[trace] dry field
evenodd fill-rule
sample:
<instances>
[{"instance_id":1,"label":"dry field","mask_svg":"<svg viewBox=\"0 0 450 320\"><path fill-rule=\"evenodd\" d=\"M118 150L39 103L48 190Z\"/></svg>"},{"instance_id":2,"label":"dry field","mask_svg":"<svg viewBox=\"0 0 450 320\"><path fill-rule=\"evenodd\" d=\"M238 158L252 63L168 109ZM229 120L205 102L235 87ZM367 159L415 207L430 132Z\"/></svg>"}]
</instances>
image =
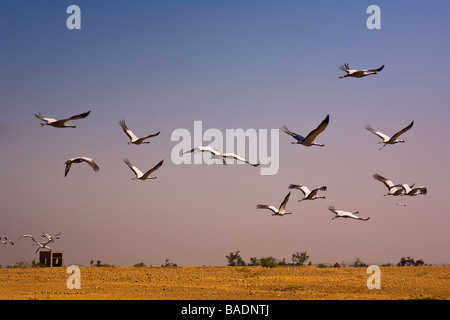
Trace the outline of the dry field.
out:
<instances>
[{"instance_id":1,"label":"dry field","mask_svg":"<svg viewBox=\"0 0 450 320\"><path fill-rule=\"evenodd\" d=\"M0 269L0 300L7 300L81 300L256 300L293 300L297 299L314 300L341 300L346 299L357 300L443 299L448 300L450 296L450 266L400 267L381 267L381 289L367 289L366 282L370 275L366 273L366 268L324 268L283 266L274 268L252 267L81 267L81 289L67 289L67 280L70 275L66 273L67 268L51 268Z\"/></svg>"}]
</instances>

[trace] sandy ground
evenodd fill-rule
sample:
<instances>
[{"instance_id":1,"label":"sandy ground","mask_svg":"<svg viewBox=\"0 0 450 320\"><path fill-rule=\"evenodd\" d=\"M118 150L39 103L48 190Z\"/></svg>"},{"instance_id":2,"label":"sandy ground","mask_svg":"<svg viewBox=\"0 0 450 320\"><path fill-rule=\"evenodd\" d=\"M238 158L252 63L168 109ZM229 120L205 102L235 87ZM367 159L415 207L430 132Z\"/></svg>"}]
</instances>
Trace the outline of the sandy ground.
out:
<instances>
[{"instance_id":1,"label":"sandy ground","mask_svg":"<svg viewBox=\"0 0 450 320\"><path fill-rule=\"evenodd\" d=\"M274 268L252 267L80 267L80 289L68 289L67 280L70 276L67 272L67 267L53 268L0 269L0 300L7 300L126 300L296 300L300 299L311 300L341 300L346 299L357 300L450 299L450 266L401 267L380 267L381 289L367 289L367 280L371 275L366 272L368 268L322 268L285 266Z\"/></svg>"}]
</instances>

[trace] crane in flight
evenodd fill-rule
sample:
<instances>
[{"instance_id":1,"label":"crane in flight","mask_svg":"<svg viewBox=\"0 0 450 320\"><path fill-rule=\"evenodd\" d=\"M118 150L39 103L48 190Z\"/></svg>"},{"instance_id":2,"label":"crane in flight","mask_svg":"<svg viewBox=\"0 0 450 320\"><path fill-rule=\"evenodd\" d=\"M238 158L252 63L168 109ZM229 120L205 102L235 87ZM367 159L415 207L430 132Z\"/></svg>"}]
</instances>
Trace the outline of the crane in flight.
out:
<instances>
[{"instance_id":1,"label":"crane in flight","mask_svg":"<svg viewBox=\"0 0 450 320\"><path fill-rule=\"evenodd\" d=\"M40 113L38 114L34 114L36 118L40 119L41 120L45 122L41 123L40 122L41 127L47 125L47 126L51 126L57 128L77 128L77 126L75 125L69 125L65 123L73 120L77 120L86 118L90 113L90 111L84 113L67 118L62 119L58 120L56 119L43 117Z\"/></svg>"},{"instance_id":2,"label":"crane in flight","mask_svg":"<svg viewBox=\"0 0 450 320\"><path fill-rule=\"evenodd\" d=\"M349 65L350 64L346 63L345 64L339 67L339 69L347 73L343 76L338 77L340 78L344 78L349 77L359 78L364 77L369 75L373 75L383 70L384 66L383 64L379 69L360 70L350 69Z\"/></svg>"},{"instance_id":3,"label":"crane in flight","mask_svg":"<svg viewBox=\"0 0 450 320\"><path fill-rule=\"evenodd\" d=\"M125 134L129 137L130 141L129 140L128 144L133 144L137 145L144 144L149 144L150 142L144 140L158 136L160 133L160 131L156 133L140 138L137 137L127 126L125 122L125 120L121 120L120 119L119 124L122 128Z\"/></svg>"},{"instance_id":4,"label":"crane in flight","mask_svg":"<svg viewBox=\"0 0 450 320\"><path fill-rule=\"evenodd\" d=\"M277 208L271 205L265 205L259 204L255 207L258 209L268 209L272 211L273 212L272 216L283 216L286 214L290 214L293 212L286 212L285 208L290 196L290 191L285 197L279 208Z\"/></svg>"},{"instance_id":5,"label":"crane in flight","mask_svg":"<svg viewBox=\"0 0 450 320\"><path fill-rule=\"evenodd\" d=\"M350 218L358 220L366 221L370 219L370 217L366 218L362 218L356 215L360 212L357 211L353 212L353 213L345 211L335 209L334 206L329 206L328 209L336 215L331 219L333 220L337 218Z\"/></svg>"},{"instance_id":6,"label":"crane in flight","mask_svg":"<svg viewBox=\"0 0 450 320\"><path fill-rule=\"evenodd\" d=\"M379 150L383 148L388 144L392 145L398 143L403 143L406 141L398 138L401 135L406 132L413 127L414 121L412 121L409 125L393 135L392 137L386 135L381 132L375 130L368 125L367 124L366 129L381 138L384 141L378 143L383 145Z\"/></svg>"},{"instance_id":7,"label":"crane in flight","mask_svg":"<svg viewBox=\"0 0 450 320\"><path fill-rule=\"evenodd\" d=\"M401 195L404 191L404 189L400 186L402 185L396 185L390 180L376 173L376 174L373 175L373 178L383 183L388 189L388 193L386 194L384 194L384 196L388 196L390 195L397 196ZM413 184L409 186L412 188L415 184L413 182Z\"/></svg>"},{"instance_id":8,"label":"crane in flight","mask_svg":"<svg viewBox=\"0 0 450 320\"><path fill-rule=\"evenodd\" d=\"M324 131L327 126L328 126L329 120L329 115L327 115L325 119L319 124L317 128L313 130L305 137L302 136L289 130L284 124L283 129L283 131L287 134L291 136L296 140L295 142L291 142L291 144L300 144L308 147L311 146L319 146L323 147L325 145L323 144L317 143L314 141L319 134Z\"/></svg>"},{"instance_id":9,"label":"crane in flight","mask_svg":"<svg viewBox=\"0 0 450 320\"><path fill-rule=\"evenodd\" d=\"M316 188L311 191L308 187L293 184L289 184L289 189L297 189L301 191L302 192L304 196L302 199L298 200L298 202L305 200L314 200L320 198L324 199L327 197L323 196L319 196L317 195L318 191L326 191L328 187L324 186L323 186Z\"/></svg>"},{"instance_id":10,"label":"crane in flight","mask_svg":"<svg viewBox=\"0 0 450 320\"><path fill-rule=\"evenodd\" d=\"M66 177L70 170L73 163L78 163L85 162L89 164L95 172L99 171L100 169L93 159L88 157L77 157L68 160L64 163L66 164L65 169L65 174L64 176Z\"/></svg>"},{"instance_id":11,"label":"crane in flight","mask_svg":"<svg viewBox=\"0 0 450 320\"><path fill-rule=\"evenodd\" d=\"M135 177L131 179L134 180L141 180L143 181L149 179L155 179L158 177L154 176L150 177L151 174L162 166L164 160L162 160L156 165L145 173L142 172L127 159L124 159L124 161L127 165L133 172L135 175Z\"/></svg>"}]
</instances>

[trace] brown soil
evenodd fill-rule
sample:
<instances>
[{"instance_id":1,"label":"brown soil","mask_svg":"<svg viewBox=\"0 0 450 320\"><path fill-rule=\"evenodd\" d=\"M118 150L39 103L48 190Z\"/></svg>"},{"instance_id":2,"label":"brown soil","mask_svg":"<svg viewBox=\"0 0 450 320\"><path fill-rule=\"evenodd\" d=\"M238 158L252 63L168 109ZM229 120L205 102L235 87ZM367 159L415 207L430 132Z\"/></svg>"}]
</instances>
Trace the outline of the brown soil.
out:
<instances>
[{"instance_id":1,"label":"brown soil","mask_svg":"<svg viewBox=\"0 0 450 320\"><path fill-rule=\"evenodd\" d=\"M70 274L66 273L67 268L0 269L0 300L48 299L53 300L109 300L113 299L132 300L254 300L333 299L337 300L348 299L374 300L383 299L450 299L450 266L398 267L381 267L381 289L368 289L366 284L370 274L366 274L366 268L323 268L284 266L272 268L252 267L81 267L81 289L67 289L67 280Z\"/></svg>"}]
</instances>

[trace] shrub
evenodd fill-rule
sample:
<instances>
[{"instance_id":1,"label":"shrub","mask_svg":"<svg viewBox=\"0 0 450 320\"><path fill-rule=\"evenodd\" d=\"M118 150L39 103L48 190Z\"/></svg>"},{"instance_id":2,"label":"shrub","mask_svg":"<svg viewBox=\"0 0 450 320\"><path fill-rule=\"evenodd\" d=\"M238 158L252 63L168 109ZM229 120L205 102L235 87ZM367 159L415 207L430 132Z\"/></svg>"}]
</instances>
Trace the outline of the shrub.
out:
<instances>
[{"instance_id":1,"label":"shrub","mask_svg":"<svg viewBox=\"0 0 450 320\"><path fill-rule=\"evenodd\" d=\"M269 267L267 268L277 267L278 265L278 263L276 259L272 257L264 257L259 259L259 262L262 267Z\"/></svg>"},{"instance_id":2,"label":"shrub","mask_svg":"<svg viewBox=\"0 0 450 320\"><path fill-rule=\"evenodd\" d=\"M245 266L246 264L242 258L239 253L241 251L237 251L235 252L229 252L231 253L227 256L226 257L228 266Z\"/></svg>"},{"instance_id":3,"label":"shrub","mask_svg":"<svg viewBox=\"0 0 450 320\"><path fill-rule=\"evenodd\" d=\"M135 264L134 267L146 267L146 265L142 262Z\"/></svg>"},{"instance_id":4,"label":"shrub","mask_svg":"<svg viewBox=\"0 0 450 320\"><path fill-rule=\"evenodd\" d=\"M292 255L292 261L294 265L304 265L304 264L309 258L309 257L306 252L297 252L293 254Z\"/></svg>"}]
</instances>

